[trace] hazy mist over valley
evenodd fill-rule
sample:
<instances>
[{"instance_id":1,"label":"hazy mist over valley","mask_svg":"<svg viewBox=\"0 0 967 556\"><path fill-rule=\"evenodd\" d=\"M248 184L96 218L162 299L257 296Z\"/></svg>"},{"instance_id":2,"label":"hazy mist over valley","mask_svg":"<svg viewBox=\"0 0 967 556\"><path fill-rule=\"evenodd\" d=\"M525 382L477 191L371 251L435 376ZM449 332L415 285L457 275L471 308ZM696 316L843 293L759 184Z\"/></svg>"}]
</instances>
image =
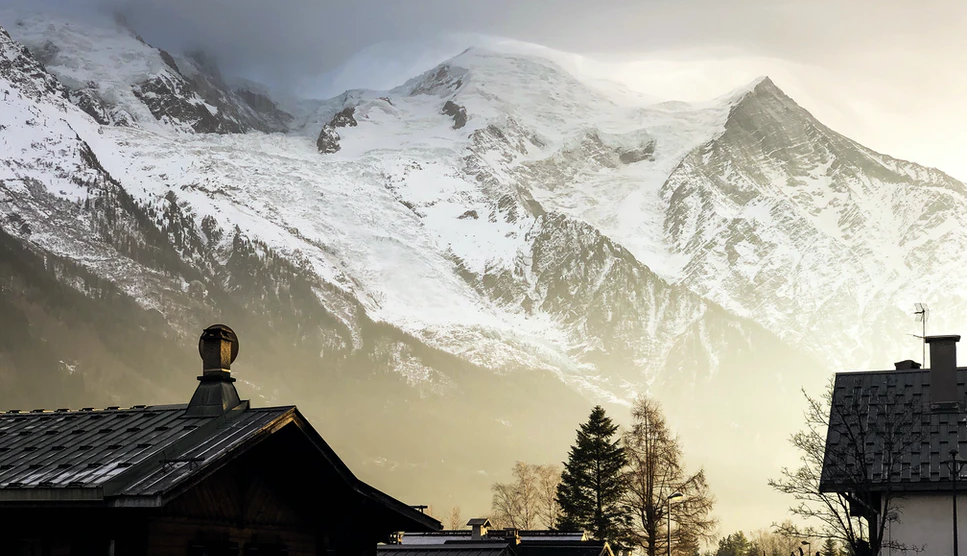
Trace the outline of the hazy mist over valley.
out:
<instances>
[{"instance_id":1,"label":"hazy mist over valley","mask_svg":"<svg viewBox=\"0 0 967 556\"><path fill-rule=\"evenodd\" d=\"M0 411L187 403L198 382L198 333L218 321L237 331L241 350L231 371L240 395L258 406L295 404L357 476L408 504L425 504L439 520L458 506L464 519L491 514L492 484L509 480L514 463L561 464L592 407L600 403L622 427L631 423L631 403L643 393L660 403L690 471L705 470L721 534L767 528L788 518L791 500L766 484L800 457L787 439L803 425L803 390L818 396L838 370L892 369L895 360L923 360L914 303L930 306L927 333L967 333L967 185L962 153L964 77L945 70L967 46L955 31L967 10L912 16L901 3L816 3L608 2L593 14L582 2L376 2L263 4L257 2L66 1L0 5Z\"/></svg>"}]
</instances>

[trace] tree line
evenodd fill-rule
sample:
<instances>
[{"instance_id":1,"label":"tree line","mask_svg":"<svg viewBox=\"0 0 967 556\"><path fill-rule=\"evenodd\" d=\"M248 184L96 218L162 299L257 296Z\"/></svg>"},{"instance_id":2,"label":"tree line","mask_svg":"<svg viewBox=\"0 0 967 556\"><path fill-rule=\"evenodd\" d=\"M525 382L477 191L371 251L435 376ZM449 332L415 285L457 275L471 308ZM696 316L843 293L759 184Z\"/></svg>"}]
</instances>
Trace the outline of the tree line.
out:
<instances>
[{"instance_id":1,"label":"tree line","mask_svg":"<svg viewBox=\"0 0 967 556\"><path fill-rule=\"evenodd\" d=\"M715 500L702 469L692 473L686 471L679 439L670 429L658 401L640 395L632 406L630 426L621 431L601 406L594 407L587 421L580 425L563 467L555 465L536 465L519 462L514 466L512 482L494 484L491 521L496 526L522 529L539 528L586 531L593 539L607 540L616 551L639 551L650 556L669 553L673 554L692 556L699 553L700 546L714 539L717 521L711 514Z\"/></svg>"},{"instance_id":2,"label":"tree line","mask_svg":"<svg viewBox=\"0 0 967 556\"><path fill-rule=\"evenodd\" d=\"M782 469L782 479L768 481L775 489L795 496L799 503L790 510L798 517L826 524L826 528L801 527L788 520L748 534L738 531L716 539L717 520L711 515L715 501L703 470L687 472L680 442L669 426L658 401L640 395L632 405L630 426L621 431L601 406L594 407L585 423L580 424L564 465L538 465L517 461L512 470L512 481L492 485L491 523L498 528L573 530L585 530L593 539L608 540L616 553L636 552L651 556L666 554L691 556L858 556L868 554L869 545L851 533L854 521L844 504L821 503L834 494L819 493L817 484L832 393L828 390L823 400L807 397L806 430L793 435L792 442L803 454L804 468L793 471ZM452 530L463 526L456 507L447 518ZM712 546L703 552L701 545ZM834 527L839 522L849 526Z\"/></svg>"}]
</instances>

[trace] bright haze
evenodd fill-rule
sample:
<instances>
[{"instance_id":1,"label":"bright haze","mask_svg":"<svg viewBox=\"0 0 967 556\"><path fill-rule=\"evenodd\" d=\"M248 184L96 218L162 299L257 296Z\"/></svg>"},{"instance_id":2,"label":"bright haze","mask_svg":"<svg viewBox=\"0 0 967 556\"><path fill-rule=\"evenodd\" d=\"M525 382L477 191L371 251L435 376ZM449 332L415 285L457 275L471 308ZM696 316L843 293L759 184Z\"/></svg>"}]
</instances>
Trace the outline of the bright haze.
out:
<instances>
[{"instance_id":1,"label":"bright haze","mask_svg":"<svg viewBox=\"0 0 967 556\"><path fill-rule=\"evenodd\" d=\"M59 0L60 7L80 11L93 6L121 10L148 41L168 48L199 47L215 55L226 69L278 85L330 96L354 87L385 88L396 85L468 46L469 34L508 37L602 60L625 62L615 67L612 77L652 95L689 101L714 97L766 74L828 126L874 149L941 169L960 179L967 179L967 165L960 152L967 125L967 106L962 101L967 79L963 72L967 40L960 31L967 22L967 4L945 1L905 2L894 0L841 2L821 0L776 2L765 0L716 1L708 0L668 1L614 0L590 3L578 0L494 0L486 2L452 2L447 0L261 1L253 0Z\"/></svg>"},{"instance_id":2,"label":"bright haze","mask_svg":"<svg viewBox=\"0 0 967 556\"><path fill-rule=\"evenodd\" d=\"M879 2L690 1L491 0L482 2L443 0L355 0L349 1L265 0L45 0L44 9L69 11L76 15L118 12L152 45L174 51L201 49L216 59L224 73L264 82L281 95L328 98L351 88L389 89L477 43L511 39L570 53L569 63L594 78L614 80L654 98L697 101L715 98L765 75L825 124L864 145L893 156L939 168L962 180L967 179L967 163L961 153L967 122L967 79L961 70L967 41L960 32L967 20L967 7L953 2ZM724 504L717 509L726 534L737 528L767 527L770 522L746 516ZM687 464L710 464L687 459L698 450L685 445ZM821 386L821 377L813 377L809 389ZM33 0L24 8L37 9ZM776 522L786 515L773 513ZM680 407L668 413L686 413Z\"/></svg>"}]
</instances>

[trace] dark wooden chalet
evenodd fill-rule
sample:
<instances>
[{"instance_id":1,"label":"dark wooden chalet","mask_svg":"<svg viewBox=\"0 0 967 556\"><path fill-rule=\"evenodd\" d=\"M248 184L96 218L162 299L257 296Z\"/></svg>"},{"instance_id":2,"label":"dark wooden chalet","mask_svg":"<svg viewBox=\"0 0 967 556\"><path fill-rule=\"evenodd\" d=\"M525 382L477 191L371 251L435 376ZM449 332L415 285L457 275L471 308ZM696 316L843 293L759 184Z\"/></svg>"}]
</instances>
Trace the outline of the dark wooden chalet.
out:
<instances>
[{"instance_id":1,"label":"dark wooden chalet","mask_svg":"<svg viewBox=\"0 0 967 556\"><path fill-rule=\"evenodd\" d=\"M294 406L255 408L238 397L229 369L238 352L237 338L228 326L216 325L205 330L198 345L205 366L196 391L189 404L119 408L0 413L0 555L47 556L141 555L150 556L295 556L300 555L375 556L377 544L400 530L434 531L442 528L439 522L358 480Z\"/></svg>"}]
</instances>

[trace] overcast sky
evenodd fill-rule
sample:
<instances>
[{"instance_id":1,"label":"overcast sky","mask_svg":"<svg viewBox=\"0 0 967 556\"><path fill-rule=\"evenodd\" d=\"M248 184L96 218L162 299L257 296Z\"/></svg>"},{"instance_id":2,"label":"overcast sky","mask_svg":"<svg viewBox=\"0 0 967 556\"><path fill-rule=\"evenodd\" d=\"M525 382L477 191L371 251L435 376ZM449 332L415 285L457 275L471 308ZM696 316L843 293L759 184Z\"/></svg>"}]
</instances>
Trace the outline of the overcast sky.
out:
<instances>
[{"instance_id":1,"label":"overcast sky","mask_svg":"<svg viewBox=\"0 0 967 556\"><path fill-rule=\"evenodd\" d=\"M967 181L967 160L961 153L967 134L967 77L965 71L967 3L955 1L859 0L666 0L146 0L6 0L35 6L44 5L80 12L120 10L150 43L170 49L201 48L216 56L227 71L267 81L279 88L332 96L349 87L383 88L395 85L470 45L471 34L507 37L604 60L630 62L615 69L613 77L655 96L688 100L708 99L767 74L783 89L830 126L876 150L937 167Z\"/></svg>"},{"instance_id":2,"label":"overcast sky","mask_svg":"<svg viewBox=\"0 0 967 556\"><path fill-rule=\"evenodd\" d=\"M172 49L200 47L215 55L228 71L252 76L287 89L331 96L348 87L389 87L463 49L472 39L461 33L509 37L599 59L635 62L615 69L614 77L653 95L695 101L720 95L761 75L769 75L783 89L830 126L876 150L941 168L967 181L967 159L961 155L967 134L967 81L965 66L967 3L948 1L700 0L316 0L58 0L73 10L89 10L95 1L121 10L150 43Z\"/></svg>"}]
</instances>

